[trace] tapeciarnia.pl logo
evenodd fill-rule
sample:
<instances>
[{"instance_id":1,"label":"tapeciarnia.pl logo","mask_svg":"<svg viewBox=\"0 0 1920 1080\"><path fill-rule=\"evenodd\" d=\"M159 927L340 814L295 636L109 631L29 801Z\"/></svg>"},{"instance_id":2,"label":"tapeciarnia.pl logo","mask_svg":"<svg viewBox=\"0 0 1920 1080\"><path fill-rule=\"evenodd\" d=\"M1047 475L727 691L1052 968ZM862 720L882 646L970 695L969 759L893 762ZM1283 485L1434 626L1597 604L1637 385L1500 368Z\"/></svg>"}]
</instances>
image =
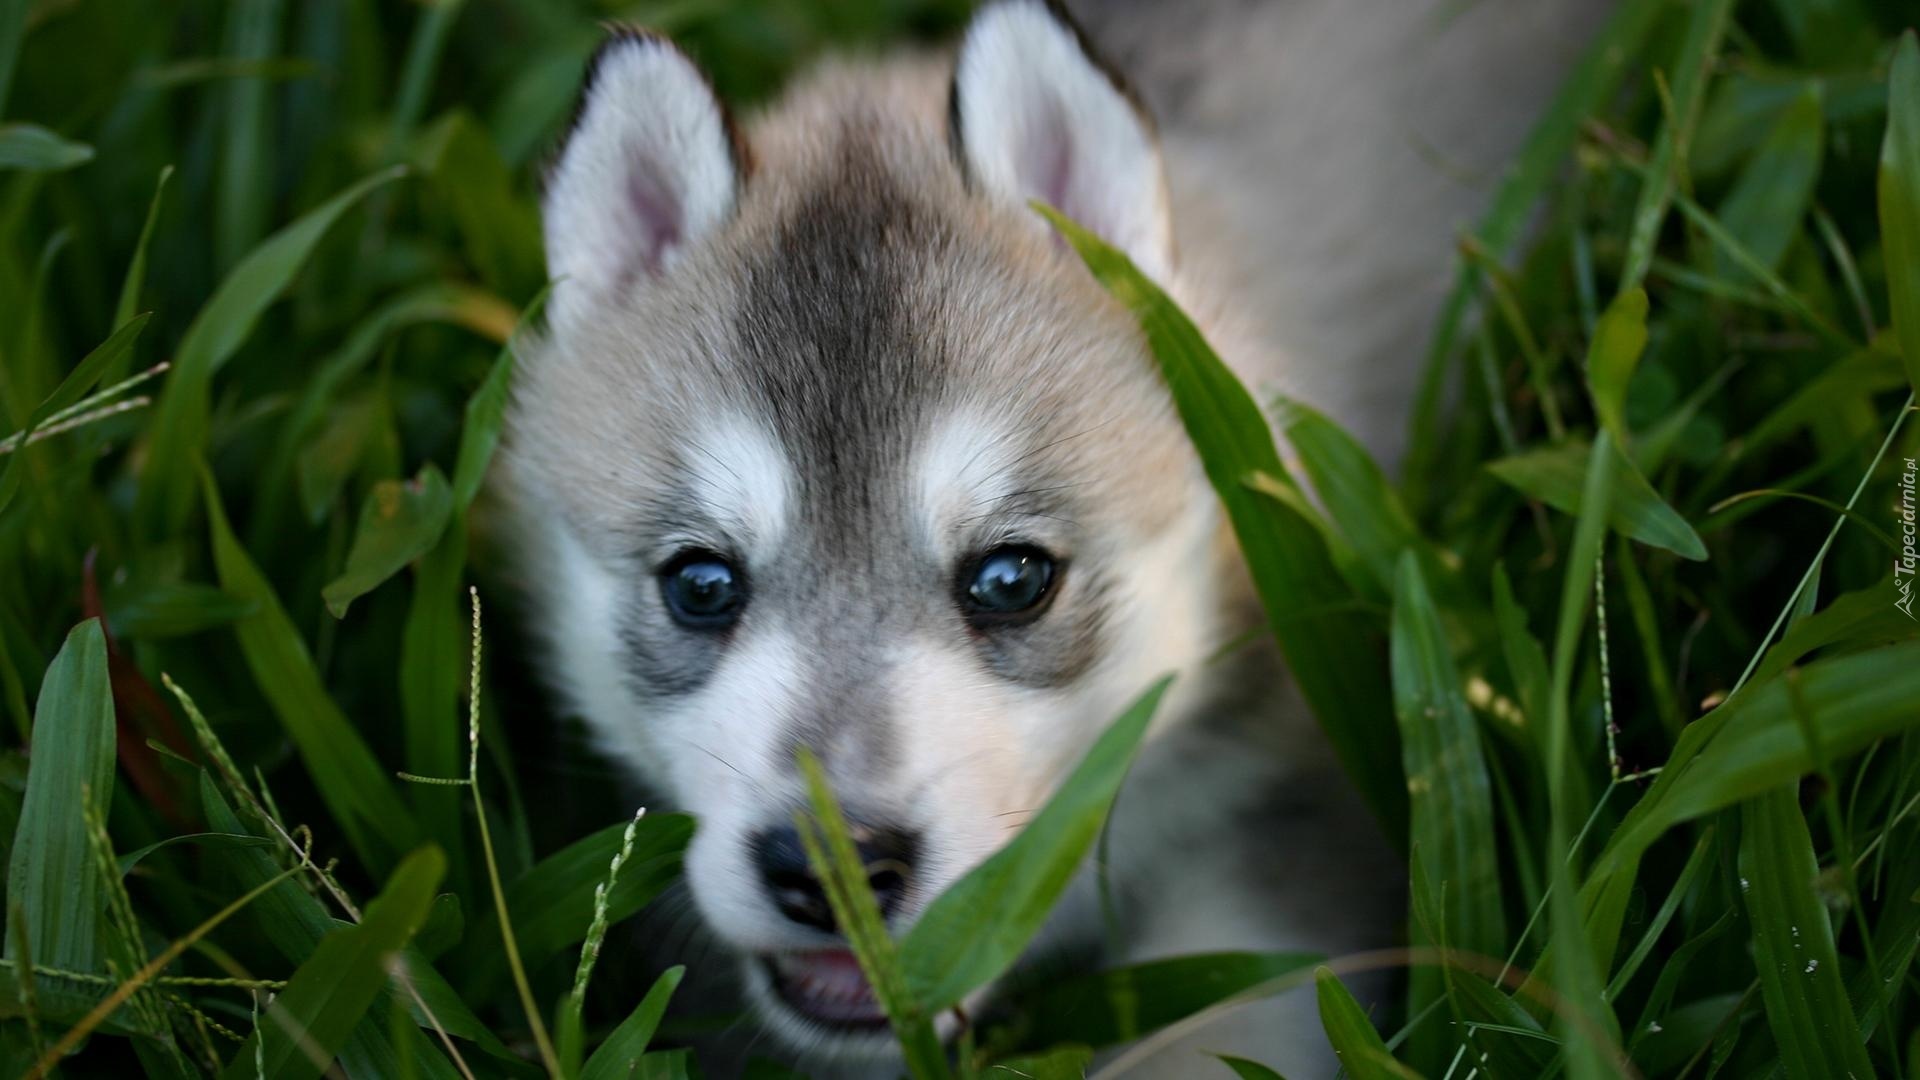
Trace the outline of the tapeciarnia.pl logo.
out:
<instances>
[{"instance_id":1,"label":"tapeciarnia.pl logo","mask_svg":"<svg viewBox=\"0 0 1920 1080\"><path fill-rule=\"evenodd\" d=\"M1894 605L1911 618L1916 618L1913 608L1914 596L1913 591L1915 571L1920 568L1920 554L1916 550L1916 475L1920 470L1915 458L1904 458L1900 484L1900 508L1898 514L1901 525L1901 547L1894 566L1896 588L1898 596Z\"/></svg>"}]
</instances>

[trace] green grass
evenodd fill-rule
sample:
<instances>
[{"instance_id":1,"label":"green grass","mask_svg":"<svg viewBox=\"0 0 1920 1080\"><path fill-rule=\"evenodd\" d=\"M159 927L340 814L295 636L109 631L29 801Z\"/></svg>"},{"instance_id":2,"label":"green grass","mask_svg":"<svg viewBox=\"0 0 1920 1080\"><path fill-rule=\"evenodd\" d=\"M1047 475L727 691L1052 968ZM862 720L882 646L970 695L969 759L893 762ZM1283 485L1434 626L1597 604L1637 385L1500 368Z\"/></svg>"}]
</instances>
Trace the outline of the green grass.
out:
<instances>
[{"instance_id":1,"label":"green grass","mask_svg":"<svg viewBox=\"0 0 1920 1080\"><path fill-rule=\"evenodd\" d=\"M1920 625L1895 606L1901 463L1920 454L1910 408L1920 365L1920 49L1894 0L1624 0L1461 245L1459 281L1427 354L1407 464L1396 482L1309 402L1260 400L1230 377L1184 317L1115 253L1061 221L1093 272L1138 315L1248 555L1275 634L1342 761L1408 856L1407 946L1354 957L1242 954L1180 958L1023 987L1003 1020L968 1029L953 1061L928 1048L926 1025L1017 955L1093 839L1154 700L1124 716L1017 843L964 880L898 943L873 937L825 789L803 826L893 1010L916 1076L1082 1076L1090 1049L1143 1039L1123 1064L1235 999L1314 993L1351 1076L1920 1076ZM46 1059L67 1075L319 1075L335 1060L353 1076L676 1076L698 1068L678 1045L729 1017L664 1015L682 970L651 984L600 954L601 940L675 882L692 821L611 802L609 772L543 704L505 603L491 605L480 671L469 585L487 587L494 513L483 484L514 362L509 337L544 285L533 185L604 16L650 21L685 40L733 101L760 100L810 54L951 32L965 3L876 0L825 5L694 0L643 5L535 0L160 5L0 3L0 437L0 596L0 838L8 919L0 978L0 1070L19 1076ZM1400 998L1368 1015L1340 980L1380 966L1408 970ZM1194 1075L1270 1076L1257 1062L1196 1060Z\"/></svg>"}]
</instances>

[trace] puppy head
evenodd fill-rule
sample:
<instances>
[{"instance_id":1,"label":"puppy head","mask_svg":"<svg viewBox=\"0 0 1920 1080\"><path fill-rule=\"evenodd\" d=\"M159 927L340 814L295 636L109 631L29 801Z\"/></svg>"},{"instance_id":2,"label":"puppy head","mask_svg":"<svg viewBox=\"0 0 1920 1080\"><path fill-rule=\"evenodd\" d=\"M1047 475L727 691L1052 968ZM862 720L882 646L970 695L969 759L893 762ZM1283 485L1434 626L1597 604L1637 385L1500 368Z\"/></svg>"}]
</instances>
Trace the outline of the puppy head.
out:
<instances>
[{"instance_id":1,"label":"puppy head","mask_svg":"<svg viewBox=\"0 0 1920 1080\"><path fill-rule=\"evenodd\" d=\"M1215 644L1217 522L1212 499L1134 322L1029 208L1035 198L1060 206L1164 280L1174 264L1160 164L1148 122L1058 14L1037 2L985 8L952 62L819 70L741 133L690 60L657 36L616 35L596 57L575 129L553 169L544 211L553 290L547 333L528 350L512 419L510 469L531 544L526 565L564 692L608 749L702 821L687 864L692 894L712 929L739 952L766 1017L796 1042L846 1055L884 1046L884 1021L847 957L790 828L804 795L794 762L801 746L817 754L855 825L875 889L896 927L1011 836L1112 719L1157 675L1192 664Z\"/></svg>"}]
</instances>

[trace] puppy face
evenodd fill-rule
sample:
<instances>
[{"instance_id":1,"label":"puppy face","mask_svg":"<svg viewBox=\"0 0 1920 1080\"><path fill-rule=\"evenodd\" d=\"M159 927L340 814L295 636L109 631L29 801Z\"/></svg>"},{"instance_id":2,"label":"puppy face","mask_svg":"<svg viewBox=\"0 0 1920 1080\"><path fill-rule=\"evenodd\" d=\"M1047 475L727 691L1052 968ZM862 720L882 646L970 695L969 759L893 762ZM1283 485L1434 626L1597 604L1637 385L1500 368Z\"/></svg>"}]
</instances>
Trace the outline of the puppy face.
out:
<instances>
[{"instance_id":1,"label":"puppy face","mask_svg":"<svg viewBox=\"0 0 1920 1080\"><path fill-rule=\"evenodd\" d=\"M1060 205L1160 276L1172 265L1159 162L1145 121L1058 19L1037 3L987 8L953 62L818 71L744 133L736 133L695 67L660 38L617 36L597 57L576 128L554 170L544 213L554 290L547 333L528 350L513 412L509 462L532 580L562 690L611 752L701 821L687 864L692 896L718 936L737 949L765 1017L798 1044L854 1055L884 1046L884 1020L843 948L790 827L804 796L794 759L802 746L817 754L855 825L872 884L896 928L1013 834L1111 720L1157 675L1195 663L1215 643L1216 522L1212 500L1134 323L1028 208L1035 197Z\"/></svg>"}]
</instances>

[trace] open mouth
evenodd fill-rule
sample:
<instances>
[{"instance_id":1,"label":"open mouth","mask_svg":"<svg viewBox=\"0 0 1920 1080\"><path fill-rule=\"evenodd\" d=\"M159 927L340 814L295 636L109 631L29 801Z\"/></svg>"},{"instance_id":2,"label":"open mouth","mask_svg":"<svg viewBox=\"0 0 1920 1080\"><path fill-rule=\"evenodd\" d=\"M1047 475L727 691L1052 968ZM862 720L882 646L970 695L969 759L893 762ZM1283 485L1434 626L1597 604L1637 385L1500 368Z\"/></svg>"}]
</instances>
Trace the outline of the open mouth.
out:
<instances>
[{"instance_id":1,"label":"open mouth","mask_svg":"<svg viewBox=\"0 0 1920 1080\"><path fill-rule=\"evenodd\" d=\"M821 1025L855 1031L876 1031L886 1028L888 1021L853 954L844 948L763 955L760 959L769 974L773 991L787 1008L805 1019Z\"/></svg>"}]
</instances>

